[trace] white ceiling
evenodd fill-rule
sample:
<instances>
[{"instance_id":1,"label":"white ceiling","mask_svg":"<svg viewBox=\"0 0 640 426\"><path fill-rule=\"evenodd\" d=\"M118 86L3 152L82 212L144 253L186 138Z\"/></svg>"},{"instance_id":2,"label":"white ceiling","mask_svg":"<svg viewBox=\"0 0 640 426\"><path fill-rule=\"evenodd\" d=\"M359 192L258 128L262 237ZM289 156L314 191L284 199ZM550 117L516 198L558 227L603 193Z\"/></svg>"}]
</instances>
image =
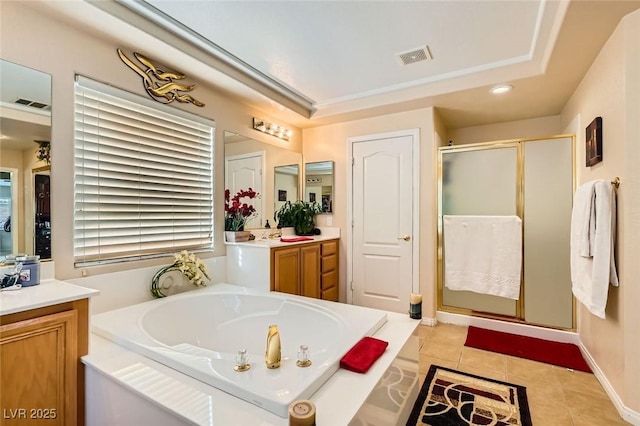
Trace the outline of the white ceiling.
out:
<instances>
[{"instance_id":1,"label":"white ceiling","mask_svg":"<svg viewBox=\"0 0 640 426\"><path fill-rule=\"evenodd\" d=\"M478 75L482 72L506 68L511 70L510 79L521 78L541 73L555 40L566 9L566 3L543 1L423 1L404 2L378 1L359 2L311 1L270 1L254 2L145 0L151 5L260 71L287 85L311 100L316 110L312 117L321 117L396 100L409 100L447 92L455 81L457 89L501 82L502 76L489 73L483 78ZM403 66L396 55L427 46L434 59Z\"/></svg>"},{"instance_id":2,"label":"white ceiling","mask_svg":"<svg viewBox=\"0 0 640 426\"><path fill-rule=\"evenodd\" d=\"M448 128L455 128L558 114L622 16L640 7L640 0L506 0L322 1L300 0L295 1L93 0L70 0L62 2L41 2L42 6L88 31L99 33L125 46L130 46L156 60L209 83L244 100L272 117L303 128L329 123L435 105ZM397 54L427 45L434 59L404 66L398 61ZM488 89L499 82L515 86L512 92L499 96L489 94ZM238 63L248 66L239 72Z\"/></svg>"}]
</instances>

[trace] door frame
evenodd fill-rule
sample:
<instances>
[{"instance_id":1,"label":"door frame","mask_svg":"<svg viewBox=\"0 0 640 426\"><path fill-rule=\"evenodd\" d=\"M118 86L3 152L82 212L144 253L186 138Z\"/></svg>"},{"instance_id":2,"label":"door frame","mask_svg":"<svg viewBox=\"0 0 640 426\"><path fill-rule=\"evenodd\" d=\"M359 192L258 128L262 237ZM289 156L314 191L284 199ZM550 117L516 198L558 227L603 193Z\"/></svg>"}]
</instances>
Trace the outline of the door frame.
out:
<instances>
[{"instance_id":1,"label":"door frame","mask_svg":"<svg viewBox=\"0 0 640 426\"><path fill-rule=\"evenodd\" d=\"M353 304L353 198L353 167L354 163L353 150L354 143L408 136L412 137L413 170L412 183L413 188L412 195L413 200L412 213L412 283L411 287L413 293L420 293L420 276L419 259L421 239L420 235L420 128L410 129L351 137L347 138L347 229L347 271L346 304Z\"/></svg>"}]
</instances>

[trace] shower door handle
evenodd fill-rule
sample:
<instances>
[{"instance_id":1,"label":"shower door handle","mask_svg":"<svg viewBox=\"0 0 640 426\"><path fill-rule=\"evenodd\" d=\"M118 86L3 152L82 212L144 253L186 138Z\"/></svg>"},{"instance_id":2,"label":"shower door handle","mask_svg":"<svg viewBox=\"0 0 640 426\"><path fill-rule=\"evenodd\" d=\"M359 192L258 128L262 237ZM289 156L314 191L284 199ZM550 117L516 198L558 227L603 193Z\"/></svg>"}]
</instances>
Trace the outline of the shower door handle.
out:
<instances>
[{"instance_id":1,"label":"shower door handle","mask_svg":"<svg viewBox=\"0 0 640 426\"><path fill-rule=\"evenodd\" d=\"M400 240L401 239L405 241L410 241L411 237L411 236L407 234L405 235L396 239Z\"/></svg>"}]
</instances>

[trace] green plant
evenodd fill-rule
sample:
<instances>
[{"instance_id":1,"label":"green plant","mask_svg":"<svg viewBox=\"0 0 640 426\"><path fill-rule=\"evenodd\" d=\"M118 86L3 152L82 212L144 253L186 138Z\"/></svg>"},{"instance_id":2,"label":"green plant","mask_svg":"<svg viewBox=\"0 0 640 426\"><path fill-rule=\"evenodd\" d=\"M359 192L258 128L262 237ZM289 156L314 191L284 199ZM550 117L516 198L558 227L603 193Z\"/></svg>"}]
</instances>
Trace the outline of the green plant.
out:
<instances>
[{"instance_id":1,"label":"green plant","mask_svg":"<svg viewBox=\"0 0 640 426\"><path fill-rule=\"evenodd\" d=\"M294 227L294 220L293 203L290 201L286 201L278 210L274 212L273 220L277 223L277 228Z\"/></svg>"},{"instance_id":2,"label":"green plant","mask_svg":"<svg viewBox=\"0 0 640 426\"><path fill-rule=\"evenodd\" d=\"M276 212L274 214L274 220L276 220L279 228L286 227L294 227L296 235L312 235L315 225L315 216L322 212L322 206L315 202L311 203L299 200L293 203L289 201L285 202L281 208Z\"/></svg>"}]
</instances>

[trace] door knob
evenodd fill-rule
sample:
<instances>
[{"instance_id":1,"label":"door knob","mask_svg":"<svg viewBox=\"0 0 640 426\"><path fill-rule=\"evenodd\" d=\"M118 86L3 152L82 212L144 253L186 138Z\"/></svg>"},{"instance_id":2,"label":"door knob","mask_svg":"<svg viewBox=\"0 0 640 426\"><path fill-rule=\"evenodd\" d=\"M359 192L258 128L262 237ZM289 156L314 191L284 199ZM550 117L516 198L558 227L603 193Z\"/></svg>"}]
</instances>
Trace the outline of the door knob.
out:
<instances>
[{"instance_id":1,"label":"door knob","mask_svg":"<svg viewBox=\"0 0 640 426\"><path fill-rule=\"evenodd\" d=\"M411 236L407 234L401 237L396 238L398 239L401 239L405 241L409 241L411 238Z\"/></svg>"}]
</instances>

